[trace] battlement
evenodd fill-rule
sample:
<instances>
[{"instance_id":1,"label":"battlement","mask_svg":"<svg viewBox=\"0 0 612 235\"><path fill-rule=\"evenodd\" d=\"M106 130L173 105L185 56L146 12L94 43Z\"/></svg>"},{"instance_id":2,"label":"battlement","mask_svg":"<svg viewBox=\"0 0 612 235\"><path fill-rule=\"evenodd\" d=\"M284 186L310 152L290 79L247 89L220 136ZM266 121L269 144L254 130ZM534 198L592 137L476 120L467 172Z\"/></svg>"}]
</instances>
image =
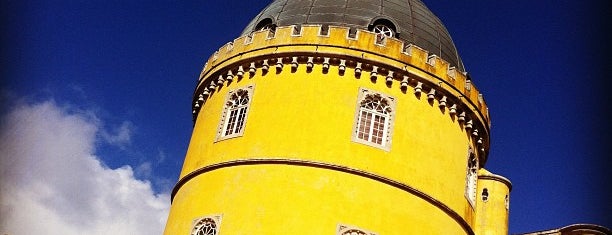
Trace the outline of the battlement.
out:
<instances>
[{"instance_id":1,"label":"battlement","mask_svg":"<svg viewBox=\"0 0 612 235\"><path fill-rule=\"evenodd\" d=\"M208 97L227 81L232 81L234 77L253 76L259 69L265 74L270 70L282 71L288 64L292 71L304 65L311 71L316 64L323 69L323 73L328 73L330 67L336 67L340 76L345 76L345 71L351 71L356 78L367 76L374 81L381 77L391 88L393 83L399 83L402 90L412 87L415 95L425 94L430 102L437 101L441 109L448 109L450 115L456 117L462 125L471 132L484 162L488 154L490 121L488 109L481 93L472 83L467 74L458 70L440 57L412 44L406 44L402 41L394 38L385 38L369 31L359 30L354 31L346 27L310 25L279 27L273 30L258 31L246 36L240 37L224 45L209 58L200 75L193 99L193 112L195 121L201 107Z\"/></svg>"},{"instance_id":2,"label":"battlement","mask_svg":"<svg viewBox=\"0 0 612 235\"><path fill-rule=\"evenodd\" d=\"M237 63L242 60L252 61L257 58L263 58L267 56L286 57L281 63L295 62L290 54L299 54L298 63L302 63L307 54L316 55L312 63L323 62L321 57L327 54L333 58L331 64L339 65L342 59L349 61L343 66L350 66L355 67L359 64L369 65L377 67L384 71L395 71L392 79L402 82L403 78L402 73L412 79L425 79L424 83L429 86L449 90L458 98L470 103L476 108L472 111L478 112L486 124L486 129L490 128L490 121L488 109L481 93L473 84L465 72L459 71L437 55L433 54L413 44L406 44L399 39L381 37L370 31L360 30L353 31L348 27L312 25L278 27L274 30L257 31L249 35L240 37L224 45L208 59L199 77L199 86L211 79L216 79L217 74L229 64ZM360 64L356 61L365 61Z\"/></svg>"}]
</instances>

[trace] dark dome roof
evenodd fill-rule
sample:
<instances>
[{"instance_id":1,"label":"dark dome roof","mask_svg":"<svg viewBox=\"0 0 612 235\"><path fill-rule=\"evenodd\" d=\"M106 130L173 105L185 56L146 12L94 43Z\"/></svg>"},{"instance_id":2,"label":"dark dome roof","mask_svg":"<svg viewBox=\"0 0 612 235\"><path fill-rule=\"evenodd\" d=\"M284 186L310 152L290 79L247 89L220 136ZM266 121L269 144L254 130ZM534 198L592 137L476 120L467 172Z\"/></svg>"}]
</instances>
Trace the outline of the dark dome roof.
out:
<instances>
[{"instance_id":1,"label":"dark dome roof","mask_svg":"<svg viewBox=\"0 0 612 235\"><path fill-rule=\"evenodd\" d=\"M283 26L307 24L335 25L367 30L372 28L375 23L383 22L396 30L396 37L408 43L414 44L428 51L441 57L461 71L465 71L463 65L448 31L437 17L419 0L274 0L251 21L244 30L242 36L255 31L257 27L268 22L277 26Z\"/></svg>"}]
</instances>

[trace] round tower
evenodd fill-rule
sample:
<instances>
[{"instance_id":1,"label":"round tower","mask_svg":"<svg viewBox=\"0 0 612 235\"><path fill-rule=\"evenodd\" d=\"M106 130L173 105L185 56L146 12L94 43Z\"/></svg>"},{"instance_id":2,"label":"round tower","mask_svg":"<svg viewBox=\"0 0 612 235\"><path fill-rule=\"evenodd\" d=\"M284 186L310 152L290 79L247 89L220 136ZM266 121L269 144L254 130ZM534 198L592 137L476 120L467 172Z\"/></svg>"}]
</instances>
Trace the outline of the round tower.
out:
<instances>
[{"instance_id":1,"label":"round tower","mask_svg":"<svg viewBox=\"0 0 612 235\"><path fill-rule=\"evenodd\" d=\"M419 0L345 1L307 1L275 0L258 14L237 39L223 46L209 58L200 75L192 98L194 129L180 177L172 193L172 203L165 234L231 235L248 234L336 234L340 235L367 234L477 234L479 170L485 165L489 148L489 114L484 99L467 74L449 34L438 18Z\"/></svg>"}]
</instances>

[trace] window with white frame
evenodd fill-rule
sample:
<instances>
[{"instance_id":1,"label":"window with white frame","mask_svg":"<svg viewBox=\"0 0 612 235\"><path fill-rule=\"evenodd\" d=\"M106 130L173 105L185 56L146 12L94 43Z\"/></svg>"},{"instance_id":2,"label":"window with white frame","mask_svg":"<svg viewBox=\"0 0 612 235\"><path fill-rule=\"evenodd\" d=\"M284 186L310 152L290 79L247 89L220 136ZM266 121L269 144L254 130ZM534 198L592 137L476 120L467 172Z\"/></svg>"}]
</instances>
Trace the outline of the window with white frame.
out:
<instances>
[{"instance_id":1,"label":"window with white frame","mask_svg":"<svg viewBox=\"0 0 612 235\"><path fill-rule=\"evenodd\" d=\"M469 152L467 168L466 181L466 186L465 195L469 202L472 206L475 206L477 190L477 180L478 160L477 160L475 155L471 149L470 148Z\"/></svg>"},{"instance_id":2,"label":"window with white frame","mask_svg":"<svg viewBox=\"0 0 612 235\"><path fill-rule=\"evenodd\" d=\"M240 136L243 135L251 100L252 100L253 86L249 86L249 87L237 89L228 93L227 101L226 101L219 128L217 135L217 141Z\"/></svg>"},{"instance_id":3,"label":"window with white frame","mask_svg":"<svg viewBox=\"0 0 612 235\"><path fill-rule=\"evenodd\" d=\"M370 232L354 226L339 224L338 227L336 235L377 235L376 233Z\"/></svg>"},{"instance_id":4,"label":"window with white frame","mask_svg":"<svg viewBox=\"0 0 612 235\"><path fill-rule=\"evenodd\" d=\"M395 103L395 99L394 98L370 91L366 89L360 89L360 91L357 106L355 126L353 137L353 141L376 147L382 148L386 150L390 149L393 114Z\"/></svg>"},{"instance_id":5,"label":"window with white frame","mask_svg":"<svg viewBox=\"0 0 612 235\"><path fill-rule=\"evenodd\" d=\"M220 214L215 216L210 216L204 217L194 220L194 222L192 230L191 235L218 235L219 233L219 227L221 218Z\"/></svg>"}]
</instances>

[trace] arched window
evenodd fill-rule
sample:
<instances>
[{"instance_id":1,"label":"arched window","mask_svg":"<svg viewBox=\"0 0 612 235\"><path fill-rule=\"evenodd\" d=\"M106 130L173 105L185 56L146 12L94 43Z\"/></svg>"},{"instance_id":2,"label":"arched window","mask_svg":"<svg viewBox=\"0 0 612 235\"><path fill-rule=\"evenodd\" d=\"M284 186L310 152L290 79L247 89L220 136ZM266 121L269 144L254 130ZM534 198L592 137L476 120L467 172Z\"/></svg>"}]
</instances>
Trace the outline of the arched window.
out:
<instances>
[{"instance_id":1,"label":"arched window","mask_svg":"<svg viewBox=\"0 0 612 235\"><path fill-rule=\"evenodd\" d=\"M256 25L255 30L256 31L270 30L274 30L276 28L272 20L273 19L268 18L264 18Z\"/></svg>"},{"instance_id":2,"label":"arched window","mask_svg":"<svg viewBox=\"0 0 612 235\"><path fill-rule=\"evenodd\" d=\"M342 233L341 235L367 235L366 233L360 230L356 229L352 229L348 230Z\"/></svg>"},{"instance_id":3,"label":"arched window","mask_svg":"<svg viewBox=\"0 0 612 235\"><path fill-rule=\"evenodd\" d=\"M485 202L489 201L488 200L489 195L488 190L487 188L484 188L481 197L482 195L482 200Z\"/></svg>"},{"instance_id":4,"label":"arched window","mask_svg":"<svg viewBox=\"0 0 612 235\"><path fill-rule=\"evenodd\" d=\"M219 132L218 132L217 136L217 140L221 140L244 135L243 134L245 125L247 118L250 103L252 94L252 86L246 88L240 89L234 91L230 91L225 105Z\"/></svg>"},{"instance_id":5,"label":"arched window","mask_svg":"<svg viewBox=\"0 0 612 235\"><path fill-rule=\"evenodd\" d=\"M376 233L370 232L354 226L340 224L339 223L338 228L336 235L377 235Z\"/></svg>"},{"instance_id":6,"label":"arched window","mask_svg":"<svg viewBox=\"0 0 612 235\"><path fill-rule=\"evenodd\" d=\"M377 147L381 147L388 150L389 148L394 105L394 99L377 93L373 93L363 89L361 89L356 118L355 131L353 139L358 142Z\"/></svg>"},{"instance_id":7,"label":"arched window","mask_svg":"<svg viewBox=\"0 0 612 235\"><path fill-rule=\"evenodd\" d=\"M266 18L262 20L255 26L255 30L253 31L264 31L269 30L268 37L269 38L271 38L275 36L276 24L270 18Z\"/></svg>"},{"instance_id":8,"label":"arched window","mask_svg":"<svg viewBox=\"0 0 612 235\"><path fill-rule=\"evenodd\" d=\"M249 100L248 92L245 90L239 90L233 94L230 99L227 103L229 115L226 120L224 127L224 136L240 133L244 125L246 114L248 106Z\"/></svg>"},{"instance_id":9,"label":"arched window","mask_svg":"<svg viewBox=\"0 0 612 235\"><path fill-rule=\"evenodd\" d=\"M387 101L378 94L373 95L367 95L365 99L361 103L359 116L357 137L360 139L377 144L382 145L387 137L386 130L388 126L388 121L391 111L392 111Z\"/></svg>"},{"instance_id":10,"label":"arched window","mask_svg":"<svg viewBox=\"0 0 612 235\"><path fill-rule=\"evenodd\" d=\"M384 44L385 39L387 38L391 38L396 37L397 33L397 30L394 24L389 20L380 18L373 21L369 26L368 29L376 34L376 43L379 44Z\"/></svg>"},{"instance_id":11,"label":"arched window","mask_svg":"<svg viewBox=\"0 0 612 235\"><path fill-rule=\"evenodd\" d=\"M386 37L394 37L395 33L393 29L390 27L384 24L378 24L374 26L372 31L377 34Z\"/></svg>"},{"instance_id":12,"label":"arched window","mask_svg":"<svg viewBox=\"0 0 612 235\"><path fill-rule=\"evenodd\" d=\"M475 155L470 148L467 167L466 184L466 186L465 195L468 200L473 207L475 205L476 197L477 178L478 162Z\"/></svg>"},{"instance_id":13,"label":"arched window","mask_svg":"<svg viewBox=\"0 0 612 235\"><path fill-rule=\"evenodd\" d=\"M194 235L217 235L218 229L217 224L214 219L206 217L199 220L198 220L193 229L191 234Z\"/></svg>"}]
</instances>

